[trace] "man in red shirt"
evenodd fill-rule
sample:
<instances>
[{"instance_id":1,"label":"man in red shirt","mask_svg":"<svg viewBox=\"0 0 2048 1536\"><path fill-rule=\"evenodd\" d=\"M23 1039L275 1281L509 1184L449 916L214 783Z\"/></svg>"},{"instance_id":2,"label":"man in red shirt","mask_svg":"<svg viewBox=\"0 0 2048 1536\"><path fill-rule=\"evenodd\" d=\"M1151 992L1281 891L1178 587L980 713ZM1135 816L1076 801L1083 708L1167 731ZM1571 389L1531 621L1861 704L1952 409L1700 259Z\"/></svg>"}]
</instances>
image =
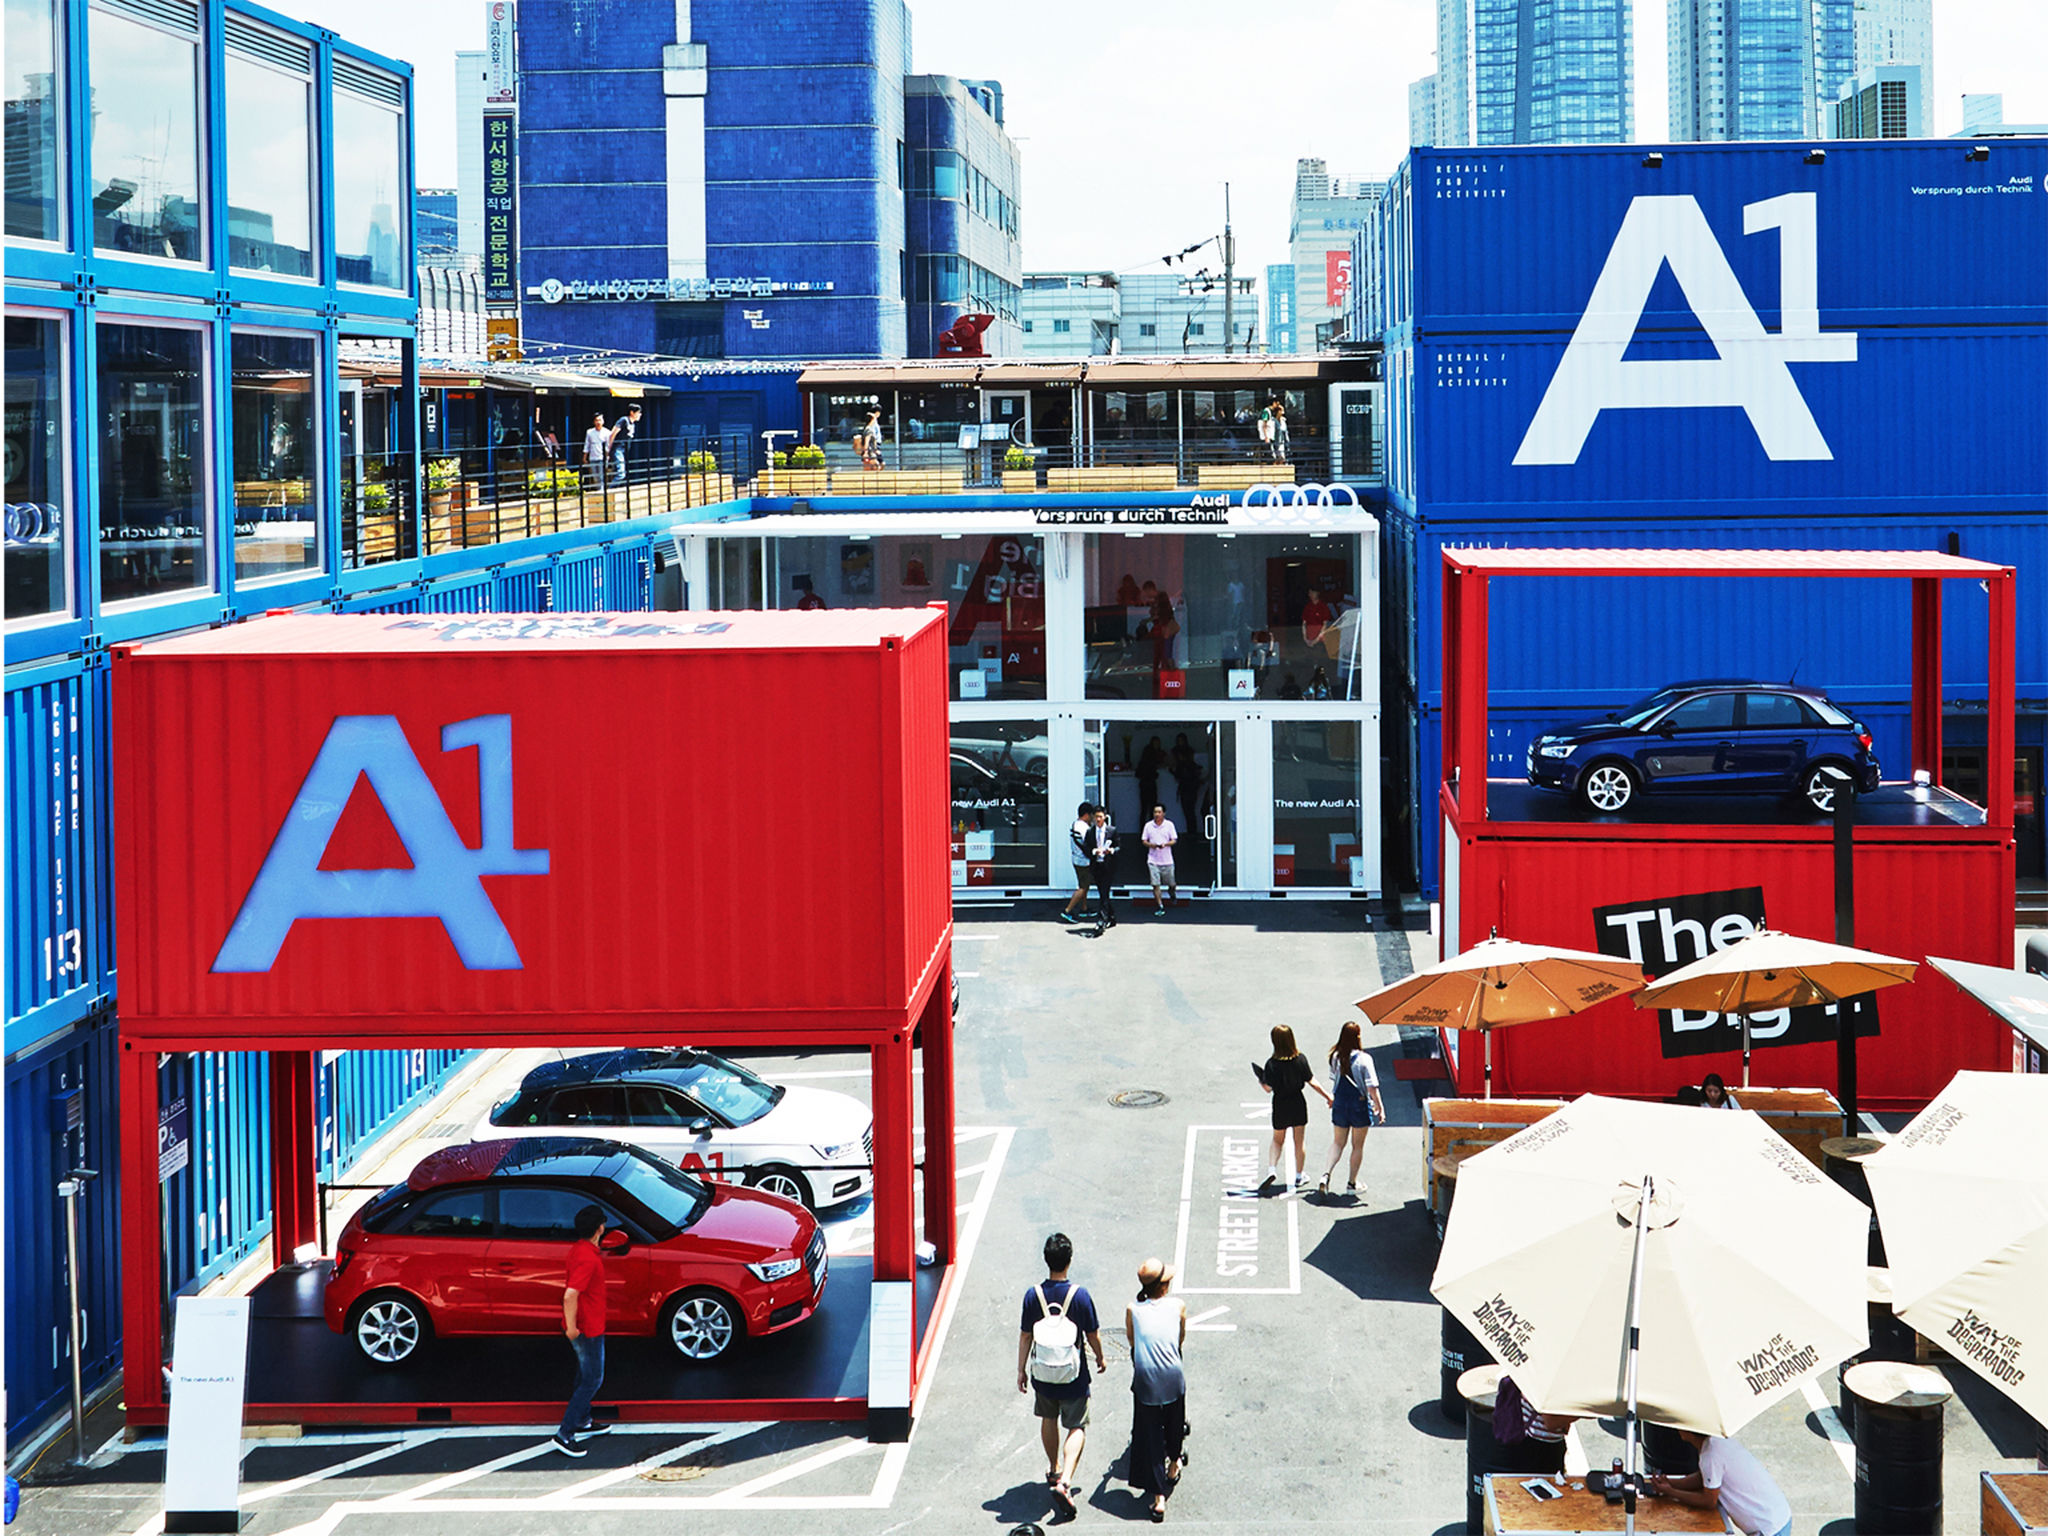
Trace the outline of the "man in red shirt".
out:
<instances>
[{"instance_id":1,"label":"man in red shirt","mask_svg":"<svg viewBox=\"0 0 2048 1536\"><path fill-rule=\"evenodd\" d=\"M586 1453L578 1438L605 1433L608 1427L590 1421L591 1406L605 1375L604 1336L606 1321L606 1287L600 1243L606 1227L603 1210L594 1204L580 1209L575 1220L576 1240L569 1250L563 1308L565 1334L573 1348L576 1364L575 1384L553 1446L564 1454L581 1459Z\"/></svg>"}]
</instances>

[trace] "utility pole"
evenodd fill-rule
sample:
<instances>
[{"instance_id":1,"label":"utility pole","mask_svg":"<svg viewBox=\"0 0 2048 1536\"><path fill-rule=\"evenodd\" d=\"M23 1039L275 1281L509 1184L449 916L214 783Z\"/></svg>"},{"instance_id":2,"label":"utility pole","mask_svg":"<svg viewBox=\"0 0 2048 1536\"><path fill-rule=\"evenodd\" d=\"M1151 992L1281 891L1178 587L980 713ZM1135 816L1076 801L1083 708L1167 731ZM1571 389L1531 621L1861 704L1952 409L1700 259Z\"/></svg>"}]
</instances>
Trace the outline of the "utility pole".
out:
<instances>
[{"instance_id":1,"label":"utility pole","mask_svg":"<svg viewBox=\"0 0 2048 1536\"><path fill-rule=\"evenodd\" d=\"M1230 184L1225 182L1225 226L1223 234L1223 256L1225 287L1225 353L1230 354L1234 348L1234 272L1235 250L1230 215Z\"/></svg>"}]
</instances>

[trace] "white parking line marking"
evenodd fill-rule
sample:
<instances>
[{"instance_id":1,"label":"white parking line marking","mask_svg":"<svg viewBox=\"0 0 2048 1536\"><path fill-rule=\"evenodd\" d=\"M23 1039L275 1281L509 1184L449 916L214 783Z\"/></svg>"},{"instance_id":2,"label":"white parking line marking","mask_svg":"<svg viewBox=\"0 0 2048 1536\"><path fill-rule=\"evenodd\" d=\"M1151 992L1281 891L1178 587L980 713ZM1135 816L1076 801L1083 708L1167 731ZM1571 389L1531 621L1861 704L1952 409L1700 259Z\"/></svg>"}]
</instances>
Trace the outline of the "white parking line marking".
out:
<instances>
[{"instance_id":1,"label":"white parking line marking","mask_svg":"<svg viewBox=\"0 0 2048 1536\"><path fill-rule=\"evenodd\" d=\"M953 937L955 943L994 942L998 936L992 935L964 934L956 932Z\"/></svg>"},{"instance_id":2,"label":"white parking line marking","mask_svg":"<svg viewBox=\"0 0 2048 1536\"><path fill-rule=\"evenodd\" d=\"M1844 1427L1834 1406L1829 1404L1815 1381L1810 1378L1802 1383L1802 1394L1814 1412L1821 1427L1833 1446L1846 1471L1853 1480L1855 1473L1855 1453L1854 1442Z\"/></svg>"},{"instance_id":3,"label":"white parking line marking","mask_svg":"<svg viewBox=\"0 0 2048 1536\"><path fill-rule=\"evenodd\" d=\"M785 1483L819 1468L862 1454L878 1451L880 1446L856 1440L829 1447L790 1465L776 1469L704 1500L705 1505L716 1507L748 1502L754 1494Z\"/></svg>"},{"instance_id":4,"label":"white parking line marking","mask_svg":"<svg viewBox=\"0 0 2048 1536\"><path fill-rule=\"evenodd\" d=\"M409 1502L426 1498L492 1473L549 1454L556 1454L552 1439L546 1439L538 1443L490 1460L478 1466L435 1479L378 1503L397 1501Z\"/></svg>"},{"instance_id":5,"label":"white parking line marking","mask_svg":"<svg viewBox=\"0 0 2048 1536\"><path fill-rule=\"evenodd\" d=\"M1565 1474L1570 1477L1584 1478L1590 1470L1590 1461L1578 1434L1578 1425L1574 1423L1568 1427L1565 1440L1566 1445Z\"/></svg>"},{"instance_id":6,"label":"white parking line marking","mask_svg":"<svg viewBox=\"0 0 2048 1536\"><path fill-rule=\"evenodd\" d=\"M1211 1321L1232 1309L1226 1304L1210 1308L1187 1319L1187 1328L1191 1331L1236 1331L1237 1324L1232 1323L1219 1323Z\"/></svg>"},{"instance_id":7,"label":"white parking line marking","mask_svg":"<svg viewBox=\"0 0 2048 1536\"><path fill-rule=\"evenodd\" d=\"M752 1422L731 1426L711 1435L693 1434L680 1443L620 1469L611 1470L541 1497L539 1503L550 1505L573 1500L696 1453L730 1442L765 1427L763 1423Z\"/></svg>"}]
</instances>

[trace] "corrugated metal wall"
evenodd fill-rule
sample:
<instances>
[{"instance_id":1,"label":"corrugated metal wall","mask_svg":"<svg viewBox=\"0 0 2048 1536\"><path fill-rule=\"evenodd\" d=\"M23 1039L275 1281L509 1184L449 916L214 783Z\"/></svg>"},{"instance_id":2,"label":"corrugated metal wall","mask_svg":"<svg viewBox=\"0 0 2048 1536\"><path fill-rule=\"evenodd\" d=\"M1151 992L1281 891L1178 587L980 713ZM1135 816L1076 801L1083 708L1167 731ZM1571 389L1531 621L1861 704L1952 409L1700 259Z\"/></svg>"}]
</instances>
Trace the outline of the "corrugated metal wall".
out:
<instances>
[{"instance_id":1,"label":"corrugated metal wall","mask_svg":"<svg viewBox=\"0 0 2048 1536\"><path fill-rule=\"evenodd\" d=\"M104 825L110 802L105 751L109 676L102 657L35 668L6 693L6 1011L10 1040L22 1042L75 1021L103 1001L113 962L109 848Z\"/></svg>"},{"instance_id":2,"label":"corrugated metal wall","mask_svg":"<svg viewBox=\"0 0 2048 1536\"><path fill-rule=\"evenodd\" d=\"M369 1145L425 1096L435 1091L460 1069L470 1053L456 1050L418 1050L410 1051L349 1051L324 1053L316 1087L320 1128L317 1143L319 1165L324 1179L342 1179Z\"/></svg>"},{"instance_id":3,"label":"corrugated metal wall","mask_svg":"<svg viewBox=\"0 0 2048 1536\"><path fill-rule=\"evenodd\" d=\"M97 1169L78 1205L84 1374L89 1388L103 1381L118 1363L121 1320L118 1217L116 1031L109 1015L102 1015L9 1063L6 1078L4 1223L0 1223L7 1291L5 1361L10 1435L61 1406L69 1391L68 1302L64 1208L55 1191L59 1181L75 1168Z\"/></svg>"}]
</instances>

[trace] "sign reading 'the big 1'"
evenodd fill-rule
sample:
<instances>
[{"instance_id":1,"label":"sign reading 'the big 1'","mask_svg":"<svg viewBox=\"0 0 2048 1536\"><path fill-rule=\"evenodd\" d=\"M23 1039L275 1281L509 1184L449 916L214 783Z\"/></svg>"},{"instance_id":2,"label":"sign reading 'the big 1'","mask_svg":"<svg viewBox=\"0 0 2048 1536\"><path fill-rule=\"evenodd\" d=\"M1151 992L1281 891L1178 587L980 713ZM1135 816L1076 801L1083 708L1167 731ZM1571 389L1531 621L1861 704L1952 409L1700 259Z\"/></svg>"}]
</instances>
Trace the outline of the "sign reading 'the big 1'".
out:
<instances>
[{"instance_id":1,"label":"sign reading 'the big 1'","mask_svg":"<svg viewBox=\"0 0 2048 1536\"><path fill-rule=\"evenodd\" d=\"M1598 951L1638 963L1653 980L1732 944L1766 926L1762 887L1755 886L1613 904L1592 910ZM1669 1058L1738 1051L1742 1044L1742 1021L1738 1016L1702 1011L1665 1010L1658 1013L1662 1056ZM1838 1039L1838 1004L1758 1013L1750 1016L1750 1038L1754 1048L1807 1044ZM1874 995L1848 1000L1847 1006L1859 1037L1879 1033Z\"/></svg>"}]
</instances>

